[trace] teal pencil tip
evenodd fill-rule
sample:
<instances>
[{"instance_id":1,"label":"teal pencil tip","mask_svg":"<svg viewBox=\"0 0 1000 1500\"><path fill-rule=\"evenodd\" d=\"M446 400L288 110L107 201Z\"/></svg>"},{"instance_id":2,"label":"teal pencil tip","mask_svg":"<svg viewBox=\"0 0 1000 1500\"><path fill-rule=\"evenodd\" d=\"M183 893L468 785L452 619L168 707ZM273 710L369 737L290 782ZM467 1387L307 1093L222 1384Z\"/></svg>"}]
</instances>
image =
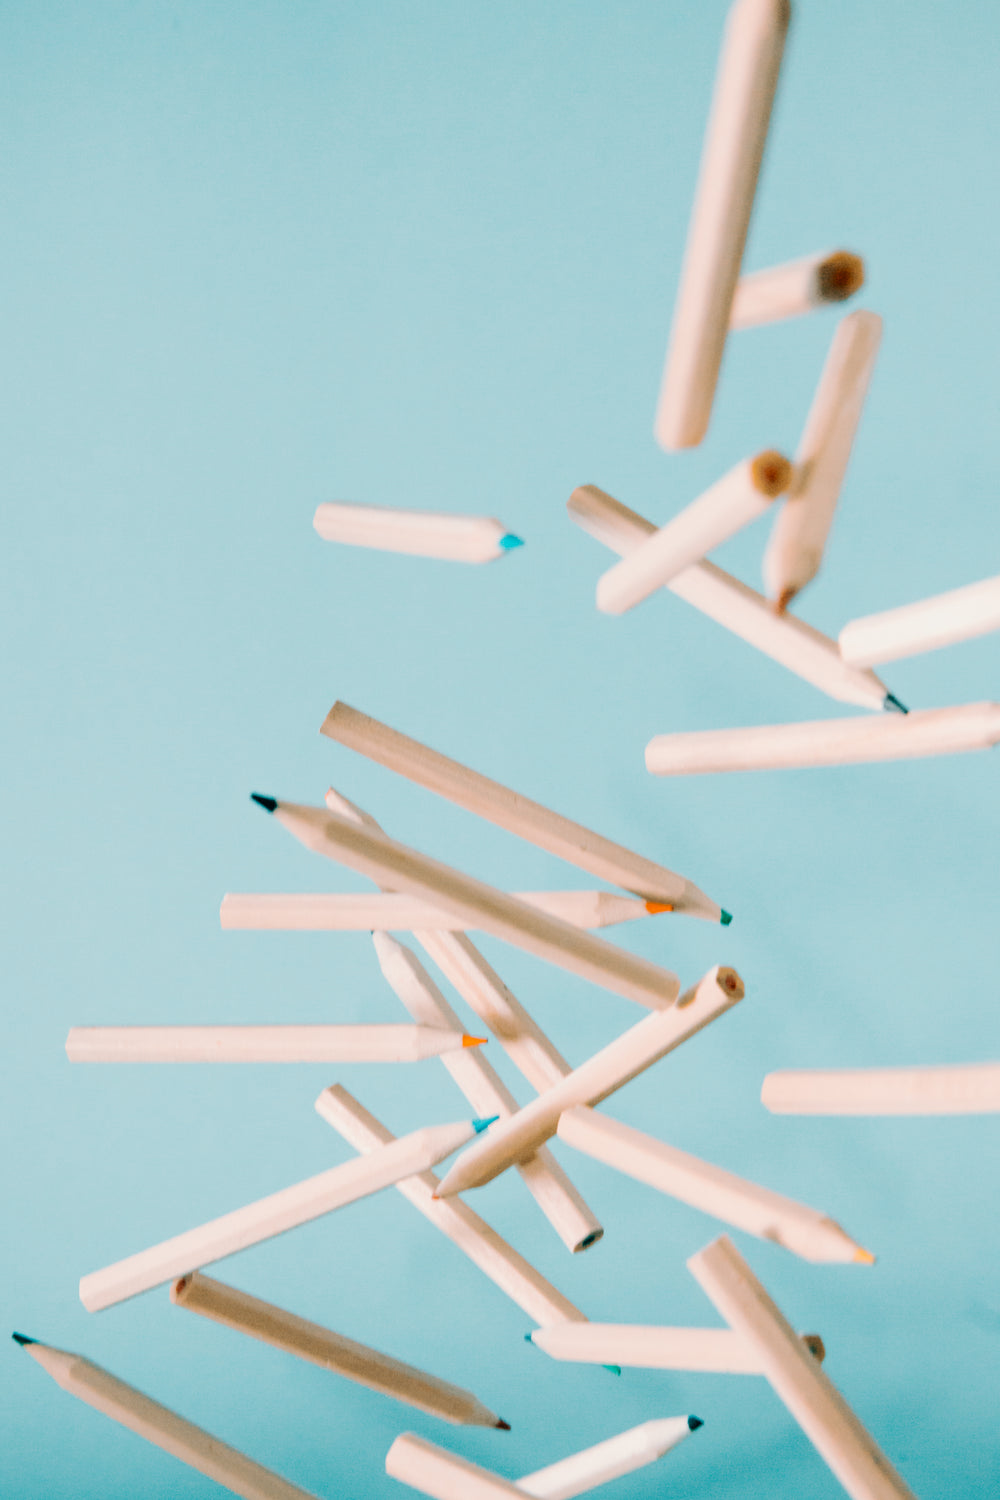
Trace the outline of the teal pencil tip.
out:
<instances>
[{"instance_id":1,"label":"teal pencil tip","mask_svg":"<svg viewBox=\"0 0 1000 1500\"><path fill-rule=\"evenodd\" d=\"M721 925L727 926L730 925L733 919L732 914L724 909L721 910L720 921Z\"/></svg>"},{"instance_id":2,"label":"teal pencil tip","mask_svg":"<svg viewBox=\"0 0 1000 1500\"><path fill-rule=\"evenodd\" d=\"M21 1346L31 1345L39 1341L17 1332L12 1332L12 1339Z\"/></svg>"},{"instance_id":3,"label":"teal pencil tip","mask_svg":"<svg viewBox=\"0 0 1000 1500\"><path fill-rule=\"evenodd\" d=\"M533 1343L533 1334L530 1332L524 1335L524 1341L531 1343Z\"/></svg>"},{"instance_id":4,"label":"teal pencil tip","mask_svg":"<svg viewBox=\"0 0 1000 1500\"><path fill-rule=\"evenodd\" d=\"M621 1367L617 1365L608 1364L603 1366L604 1369L617 1376L620 1376L622 1372Z\"/></svg>"},{"instance_id":5,"label":"teal pencil tip","mask_svg":"<svg viewBox=\"0 0 1000 1500\"><path fill-rule=\"evenodd\" d=\"M507 533L500 539L499 544L500 548L505 551L509 551L525 545L523 539L512 533Z\"/></svg>"},{"instance_id":6,"label":"teal pencil tip","mask_svg":"<svg viewBox=\"0 0 1000 1500\"><path fill-rule=\"evenodd\" d=\"M488 1118L473 1119L472 1123L473 1129L477 1134L487 1129L493 1123L499 1119L499 1115Z\"/></svg>"},{"instance_id":7,"label":"teal pencil tip","mask_svg":"<svg viewBox=\"0 0 1000 1500\"><path fill-rule=\"evenodd\" d=\"M691 1415L687 1418L689 1431L693 1431L697 1430L704 1425L704 1421L696 1416Z\"/></svg>"}]
</instances>

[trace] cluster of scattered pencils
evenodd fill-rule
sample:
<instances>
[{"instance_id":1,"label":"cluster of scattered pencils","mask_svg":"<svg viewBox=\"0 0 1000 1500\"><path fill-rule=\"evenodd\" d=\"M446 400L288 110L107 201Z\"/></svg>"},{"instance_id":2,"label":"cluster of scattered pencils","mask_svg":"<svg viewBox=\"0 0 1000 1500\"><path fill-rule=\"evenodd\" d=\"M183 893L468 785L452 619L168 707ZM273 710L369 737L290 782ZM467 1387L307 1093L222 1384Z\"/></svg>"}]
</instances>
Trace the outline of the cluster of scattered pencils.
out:
<instances>
[{"instance_id":1,"label":"cluster of scattered pencils","mask_svg":"<svg viewBox=\"0 0 1000 1500\"><path fill-rule=\"evenodd\" d=\"M675 974L606 940L603 929L671 911L726 925L731 916L690 880L337 701L323 723L322 734L615 888L508 893L391 837L364 811L331 789L320 807L254 794L254 801L308 849L369 878L376 890L339 895L227 894L221 906L224 929L370 931L380 972L411 1017L408 1025L74 1027L66 1046L71 1062L414 1062L438 1056L470 1104L474 1118L422 1127L398 1140L339 1083L322 1091L315 1109L357 1152L351 1160L81 1278L80 1299L93 1312L166 1284L173 1303L447 1421L504 1429L509 1425L471 1392L202 1274L214 1262L393 1185L536 1324L528 1339L556 1361L764 1375L854 1500L901 1500L912 1493L823 1372L823 1338L795 1332L725 1233L687 1262L726 1326L694 1328L592 1323L460 1196L514 1168L565 1247L579 1253L598 1243L604 1229L547 1147L552 1138L719 1220L812 1262L872 1264L874 1257L828 1215L620 1123L596 1107L742 1001L745 986L734 969L717 965L687 989ZM646 750L654 774L837 762L968 749L1000 739L1000 706L982 703L909 715L870 669L874 664L1000 627L1000 578L847 626L836 644L786 611L819 567L878 349L882 320L862 310L839 323L794 462L770 448L746 458L660 530L595 486L579 487L568 502L572 519L622 558L598 582L597 606L621 614L665 586L834 698L900 716L659 737ZM789 15L788 0L736 0L728 21L656 422L656 437L668 451L700 443L708 425L728 331L791 316L853 296L865 279L861 259L842 250L739 277ZM654 1419L513 1482L409 1433L396 1438L386 1457L387 1473L440 1500L567 1499L660 1458L703 1423L684 1416ZM305 1493L83 1358L16 1334L17 1341L66 1389L249 1500L286 1500ZM1000 1065L768 1076L763 1103L781 1113L908 1113L1000 1108ZM480 931L644 1007L649 1014L573 1069L471 940ZM495 519L322 505L314 525L327 540L471 562L486 562L521 544ZM783 496L764 562L767 599L706 560L709 550L772 507ZM390 933L408 932L535 1091L520 1107L418 956ZM432 1168L459 1153L440 1179Z\"/></svg>"}]
</instances>

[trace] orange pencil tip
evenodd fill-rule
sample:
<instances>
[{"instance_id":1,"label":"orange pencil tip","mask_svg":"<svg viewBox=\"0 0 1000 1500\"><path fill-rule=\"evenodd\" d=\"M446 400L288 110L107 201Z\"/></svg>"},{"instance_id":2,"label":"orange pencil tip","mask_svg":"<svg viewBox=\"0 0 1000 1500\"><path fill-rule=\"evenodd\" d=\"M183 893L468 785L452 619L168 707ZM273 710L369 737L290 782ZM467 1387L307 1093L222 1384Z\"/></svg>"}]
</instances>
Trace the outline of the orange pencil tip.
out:
<instances>
[{"instance_id":1,"label":"orange pencil tip","mask_svg":"<svg viewBox=\"0 0 1000 1500\"><path fill-rule=\"evenodd\" d=\"M853 1258L854 1262L865 1264L873 1264L877 1261L875 1255L863 1248L859 1247L856 1251Z\"/></svg>"},{"instance_id":2,"label":"orange pencil tip","mask_svg":"<svg viewBox=\"0 0 1000 1500\"><path fill-rule=\"evenodd\" d=\"M672 904L649 900L644 903L648 914L656 914L666 912L671 912L675 909Z\"/></svg>"},{"instance_id":3,"label":"orange pencil tip","mask_svg":"<svg viewBox=\"0 0 1000 1500\"><path fill-rule=\"evenodd\" d=\"M473 1047L485 1044L488 1039L473 1036L465 1034L462 1041L463 1048Z\"/></svg>"}]
</instances>

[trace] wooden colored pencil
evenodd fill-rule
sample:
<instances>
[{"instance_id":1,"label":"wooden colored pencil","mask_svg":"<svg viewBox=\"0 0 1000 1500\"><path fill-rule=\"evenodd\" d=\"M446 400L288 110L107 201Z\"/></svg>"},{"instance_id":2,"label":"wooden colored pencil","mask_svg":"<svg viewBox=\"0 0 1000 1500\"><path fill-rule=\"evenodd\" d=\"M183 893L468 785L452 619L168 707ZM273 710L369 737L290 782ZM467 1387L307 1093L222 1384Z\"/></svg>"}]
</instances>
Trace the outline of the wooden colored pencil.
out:
<instances>
[{"instance_id":1,"label":"wooden colored pencil","mask_svg":"<svg viewBox=\"0 0 1000 1500\"><path fill-rule=\"evenodd\" d=\"M764 324L806 314L822 306L844 301L854 295L864 284L864 262L860 257L845 250L815 254L741 276L734 295L729 324L731 330Z\"/></svg>"},{"instance_id":2,"label":"wooden colored pencil","mask_svg":"<svg viewBox=\"0 0 1000 1500\"><path fill-rule=\"evenodd\" d=\"M379 1025L269 1025L253 1026L74 1027L69 1032L65 1049L71 1063L274 1063L325 1062L413 1062L481 1045L484 1039L435 1026Z\"/></svg>"},{"instance_id":3,"label":"wooden colored pencil","mask_svg":"<svg viewBox=\"0 0 1000 1500\"><path fill-rule=\"evenodd\" d=\"M385 1467L388 1475L438 1500L523 1500L523 1492L511 1482L412 1433L403 1433L395 1439L386 1456Z\"/></svg>"},{"instance_id":4,"label":"wooden colored pencil","mask_svg":"<svg viewBox=\"0 0 1000 1500\"><path fill-rule=\"evenodd\" d=\"M763 1366L752 1346L731 1329L581 1322L539 1327L531 1333L528 1340L558 1361L616 1366L624 1368L648 1368L734 1374L763 1374ZM802 1334L799 1338L812 1357L821 1362L825 1355L825 1345L818 1334Z\"/></svg>"},{"instance_id":5,"label":"wooden colored pencil","mask_svg":"<svg viewBox=\"0 0 1000 1500\"><path fill-rule=\"evenodd\" d=\"M771 1073L764 1080L761 1095L762 1103L773 1113L804 1115L920 1115L992 1113L1000 1111L1000 1062L970 1064L837 1070L790 1070Z\"/></svg>"},{"instance_id":6,"label":"wooden colored pencil","mask_svg":"<svg viewBox=\"0 0 1000 1500\"><path fill-rule=\"evenodd\" d=\"M790 13L789 0L736 0L729 10L715 84L654 428L657 441L668 451L700 444L708 427L767 134Z\"/></svg>"},{"instance_id":7,"label":"wooden colored pencil","mask_svg":"<svg viewBox=\"0 0 1000 1500\"><path fill-rule=\"evenodd\" d=\"M651 1420L517 1480L515 1488L539 1500L570 1500L595 1488L655 1462L705 1424L695 1415Z\"/></svg>"},{"instance_id":8,"label":"wooden colored pencil","mask_svg":"<svg viewBox=\"0 0 1000 1500\"><path fill-rule=\"evenodd\" d=\"M942 709L915 711L904 716L866 717L654 736L644 753L647 771L658 776L816 767L935 756L987 749L1000 741L1000 703L975 703Z\"/></svg>"},{"instance_id":9,"label":"wooden colored pencil","mask_svg":"<svg viewBox=\"0 0 1000 1500\"><path fill-rule=\"evenodd\" d=\"M770 1384L853 1500L915 1500L913 1494L816 1361L809 1355L773 1300L728 1238L724 1235L688 1259L688 1268L729 1326L753 1349Z\"/></svg>"},{"instance_id":10,"label":"wooden colored pencil","mask_svg":"<svg viewBox=\"0 0 1000 1500\"><path fill-rule=\"evenodd\" d=\"M14 1339L64 1390L245 1500L316 1500L309 1493L292 1484L82 1356L15 1334ZM102 1486L98 1476L91 1476L86 1485L91 1494ZM143 1483L143 1493L151 1493Z\"/></svg>"},{"instance_id":11,"label":"wooden colored pencil","mask_svg":"<svg viewBox=\"0 0 1000 1500\"><path fill-rule=\"evenodd\" d=\"M1000 576L993 577L897 608L851 621L840 631L839 644L844 659L856 665L866 666L928 652L1000 629Z\"/></svg>"},{"instance_id":12,"label":"wooden colored pencil","mask_svg":"<svg viewBox=\"0 0 1000 1500\"><path fill-rule=\"evenodd\" d=\"M670 870L566 818L338 701L326 716L321 733L531 843L604 880L645 899L714 921L727 921L729 917L694 884Z\"/></svg>"},{"instance_id":13,"label":"wooden colored pencil","mask_svg":"<svg viewBox=\"0 0 1000 1500\"><path fill-rule=\"evenodd\" d=\"M212 1278L195 1271L173 1283L170 1301L184 1308L411 1406L454 1424L502 1428L508 1426L471 1393L408 1364Z\"/></svg>"},{"instance_id":14,"label":"wooden colored pencil","mask_svg":"<svg viewBox=\"0 0 1000 1500\"><path fill-rule=\"evenodd\" d=\"M333 502L318 505L314 518L314 528L324 540L355 546L467 563L483 563L493 560L522 545L522 541L494 518L403 510L367 505Z\"/></svg>"},{"instance_id":15,"label":"wooden colored pencil","mask_svg":"<svg viewBox=\"0 0 1000 1500\"><path fill-rule=\"evenodd\" d=\"M778 452L769 449L739 463L653 535L606 571L597 582L596 604L603 612L616 615L626 612L700 559L729 537L765 513L775 498L787 488L792 476L792 464Z\"/></svg>"},{"instance_id":16,"label":"wooden colored pencil","mask_svg":"<svg viewBox=\"0 0 1000 1500\"><path fill-rule=\"evenodd\" d=\"M409 931L432 928L442 931L462 931L456 916L410 895L379 892L375 893L345 893L275 894L226 893L220 907L220 925L224 930ZM582 929L594 930L638 920L673 909L665 904L603 890L515 892L515 898Z\"/></svg>"}]
</instances>

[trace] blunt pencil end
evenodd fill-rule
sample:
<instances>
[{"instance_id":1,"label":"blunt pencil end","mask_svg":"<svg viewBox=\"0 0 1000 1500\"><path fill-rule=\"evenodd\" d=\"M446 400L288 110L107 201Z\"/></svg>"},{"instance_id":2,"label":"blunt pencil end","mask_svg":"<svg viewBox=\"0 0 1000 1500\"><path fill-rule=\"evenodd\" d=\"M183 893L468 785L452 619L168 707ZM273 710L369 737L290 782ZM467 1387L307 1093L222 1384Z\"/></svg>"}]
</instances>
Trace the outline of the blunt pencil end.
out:
<instances>
[{"instance_id":1,"label":"blunt pencil end","mask_svg":"<svg viewBox=\"0 0 1000 1500\"><path fill-rule=\"evenodd\" d=\"M507 533L499 540L499 547L505 551L511 551L524 545L523 539L512 533Z\"/></svg>"},{"instance_id":2,"label":"blunt pencil end","mask_svg":"<svg viewBox=\"0 0 1000 1500\"><path fill-rule=\"evenodd\" d=\"M687 1419L688 1427L690 1431L694 1431L705 1425L703 1420L691 1414Z\"/></svg>"},{"instance_id":3,"label":"blunt pencil end","mask_svg":"<svg viewBox=\"0 0 1000 1500\"><path fill-rule=\"evenodd\" d=\"M580 1252L588 1249L600 1241L603 1237L604 1232L603 1228L599 1227L591 1231L583 1237L575 1248L575 1252Z\"/></svg>"},{"instance_id":4,"label":"blunt pencil end","mask_svg":"<svg viewBox=\"0 0 1000 1500\"><path fill-rule=\"evenodd\" d=\"M30 1337L14 1331L11 1336L16 1343L22 1346L34 1344L38 1341Z\"/></svg>"},{"instance_id":5,"label":"blunt pencil end","mask_svg":"<svg viewBox=\"0 0 1000 1500\"><path fill-rule=\"evenodd\" d=\"M883 703L883 708L888 711L894 711L905 715L909 713L908 709L893 693L887 693Z\"/></svg>"},{"instance_id":6,"label":"blunt pencil end","mask_svg":"<svg viewBox=\"0 0 1000 1500\"><path fill-rule=\"evenodd\" d=\"M733 919L732 914L724 909L721 909L720 920L721 925L727 926L730 925Z\"/></svg>"},{"instance_id":7,"label":"blunt pencil end","mask_svg":"<svg viewBox=\"0 0 1000 1500\"><path fill-rule=\"evenodd\" d=\"M857 1263L871 1265L876 1263L876 1256L866 1249L860 1247L854 1252L853 1261Z\"/></svg>"},{"instance_id":8,"label":"blunt pencil end","mask_svg":"<svg viewBox=\"0 0 1000 1500\"><path fill-rule=\"evenodd\" d=\"M672 912L674 909L673 904L650 900L645 901L645 908L648 914L657 914L667 912Z\"/></svg>"},{"instance_id":9,"label":"blunt pencil end","mask_svg":"<svg viewBox=\"0 0 1000 1500\"><path fill-rule=\"evenodd\" d=\"M462 1044L463 1048L475 1047L486 1043L487 1039L473 1036L466 1034L463 1035Z\"/></svg>"},{"instance_id":10,"label":"blunt pencil end","mask_svg":"<svg viewBox=\"0 0 1000 1500\"><path fill-rule=\"evenodd\" d=\"M493 1123L500 1118L498 1115L492 1117L475 1119L472 1122L473 1129L477 1134L483 1132Z\"/></svg>"},{"instance_id":11,"label":"blunt pencil end","mask_svg":"<svg viewBox=\"0 0 1000 1500\"><path fill-rule=\"evenodd\" d=\"M510 1424L500 1417L494 1425L496 1429L510 1431L511 1429Z\"/></svg>"},{"instance_id":12,"label":"blunt pencil end","mask_svg":"<svg viewBox=\"0 0 1000 1500\"><path fill-rule=\"evenodd\" d=\"M276 799L262 794L252 793L250 799L270 814L273 814L276 809L278 804Z\"/></svg>"}]
</instances>

